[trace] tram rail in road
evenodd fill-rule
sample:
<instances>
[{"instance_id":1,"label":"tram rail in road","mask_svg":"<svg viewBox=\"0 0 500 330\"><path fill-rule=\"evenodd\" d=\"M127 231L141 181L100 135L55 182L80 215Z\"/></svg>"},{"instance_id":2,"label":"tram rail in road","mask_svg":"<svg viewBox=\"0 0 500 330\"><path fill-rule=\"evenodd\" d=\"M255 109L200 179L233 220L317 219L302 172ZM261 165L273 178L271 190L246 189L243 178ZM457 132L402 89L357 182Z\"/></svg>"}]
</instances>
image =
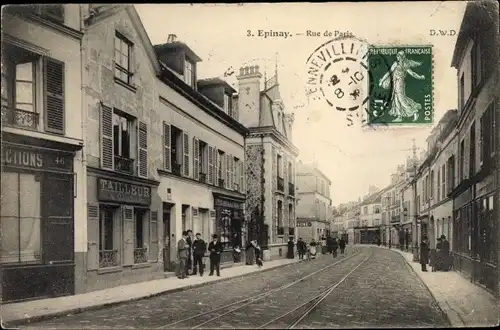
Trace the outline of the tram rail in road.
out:
<instances>
[{"instance_id":1,"label":"tram rail in road","mask_svg":"<svg viewBox=\"0 0 500 330\"><path fill-rule=\"evenodd\" d=\"M314 277L316 275L323 273L335 266L346 262L360 255L362 250L358 250L350 256L341 259L301 278L297 280L266 292L245 298L238 301L215 308L211 310L158 327L157 329L178 328L186 328L197 329L221 319L226 316L240 311L244 308L263 300L268 297L272 299L274 295L286 292L285 290ZM308 305L313 304L314 308L307 309L305 314L300 314L306 316L318 305L314 305L315 301L321 301L339 285L344 282L347 277L370 257L372 253L370 253L370 256L366 258L339 281L332 285L327 286L327 290L320 288L320 293L314 293L313 297L307 300L307 302L277 317L261 326L266 326L274 322L278 321ZM214 326L206 326L212 328Z\"/></svg>"}]
</instances>

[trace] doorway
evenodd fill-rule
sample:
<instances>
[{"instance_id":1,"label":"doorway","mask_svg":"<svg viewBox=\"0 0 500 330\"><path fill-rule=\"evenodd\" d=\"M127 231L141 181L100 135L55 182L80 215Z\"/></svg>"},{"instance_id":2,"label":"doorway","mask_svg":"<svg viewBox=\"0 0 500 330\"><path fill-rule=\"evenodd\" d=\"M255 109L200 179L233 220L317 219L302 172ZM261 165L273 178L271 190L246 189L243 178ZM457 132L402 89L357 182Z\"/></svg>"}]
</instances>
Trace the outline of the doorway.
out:
<instances>
[{"instance_id":1,"label":"doorway","mask_svg":"<svg viewBox=\"0 0 500 330\"><path fill-rule=\"evenodd\" d=\"M171 231L170 227L171 223L171 205L165 204L163 206L163 240L164 244L163 253L163 257L164 271L169 271L172 267L171 258L170 256L172 248L175 243L174 237L171 236Z\"/></svg>"}]
</instances>

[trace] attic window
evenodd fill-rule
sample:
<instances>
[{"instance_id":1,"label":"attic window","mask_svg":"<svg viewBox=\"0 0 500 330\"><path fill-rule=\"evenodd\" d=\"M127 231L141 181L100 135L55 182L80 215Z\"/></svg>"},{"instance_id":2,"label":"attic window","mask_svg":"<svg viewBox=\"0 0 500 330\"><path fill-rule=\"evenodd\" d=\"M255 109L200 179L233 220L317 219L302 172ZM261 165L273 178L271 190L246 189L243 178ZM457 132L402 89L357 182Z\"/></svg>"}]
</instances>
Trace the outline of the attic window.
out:
<instances>
[{"instance_id":1,"label":"attic window","mask_svg":"<svg viewBox=\"0 0 500 330\"><path fill-rule=\"evenodd\" d=\"M130 60L132 48L133 44L120 33L116 32L115 37L115 78L120 80L129 85L131 85L132 81L131 63Z\"/></svg>"},{"instance_id":2,"label":"attic window","mask_svg":"<svg viewBox=\"0 0 500 330\"><path fill-rule=\"evenodd\" d=\"M224 94L224 100L223 109L226 114L229 114L230 110L230 99L228 94Z\"/></svg>"},{"instance_id":3,"label":"attic window","mask_svg":"<svg viewBox=\"0 0 500 330\"><path fill-rule=\"evenodd\" d=\"M193 73L194 75L193 68L194 66L192 62L191 62L187 59L185 59L184 64L184 79L185 83L192 87L194 87L193 84L194 80Z\"/></svg>"}]
</instances>

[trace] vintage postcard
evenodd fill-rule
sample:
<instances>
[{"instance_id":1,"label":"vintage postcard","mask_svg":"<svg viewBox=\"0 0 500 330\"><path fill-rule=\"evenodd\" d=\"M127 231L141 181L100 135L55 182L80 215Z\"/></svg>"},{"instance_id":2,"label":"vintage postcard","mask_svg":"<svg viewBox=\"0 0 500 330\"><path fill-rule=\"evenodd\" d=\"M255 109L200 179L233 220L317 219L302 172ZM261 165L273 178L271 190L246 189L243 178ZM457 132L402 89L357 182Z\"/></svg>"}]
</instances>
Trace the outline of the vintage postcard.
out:
<instances>
[{"instance_id":1,"label":"vintage postcard","mask_svg":"<svg viewBox=\"0 0 500 330\"><path fill-rule=\"evenodd\" d=\"M2 136L0 245L2 317L3 327L57 328L198 329L472 327L499 325L500 269L500 178L500 69L499 6L497 0L470 1L392 1L311 3L101 4L45 4L2 6Z\"/></svg>"}]
</instances>

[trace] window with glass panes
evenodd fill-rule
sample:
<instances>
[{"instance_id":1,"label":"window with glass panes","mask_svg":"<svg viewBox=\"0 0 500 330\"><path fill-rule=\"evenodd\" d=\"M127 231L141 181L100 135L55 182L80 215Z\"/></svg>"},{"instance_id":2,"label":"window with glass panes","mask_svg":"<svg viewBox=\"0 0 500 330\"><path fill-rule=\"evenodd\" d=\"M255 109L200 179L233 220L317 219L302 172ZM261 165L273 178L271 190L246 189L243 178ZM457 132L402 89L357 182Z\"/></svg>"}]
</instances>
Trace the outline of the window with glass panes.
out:
<instances>
[{"instance_id":1,"label":"window with glass panes","mask_svg":"<svg viewBox=\"0 0 500 330\"><path fill-rule=\"evenodd\" d=\"M124 37L124 36L117 32L114 39L115 45L115 77L124 82L131 85L132 72L131 74L131 57L132 43Z\"/></svg>"}]
</instances>

